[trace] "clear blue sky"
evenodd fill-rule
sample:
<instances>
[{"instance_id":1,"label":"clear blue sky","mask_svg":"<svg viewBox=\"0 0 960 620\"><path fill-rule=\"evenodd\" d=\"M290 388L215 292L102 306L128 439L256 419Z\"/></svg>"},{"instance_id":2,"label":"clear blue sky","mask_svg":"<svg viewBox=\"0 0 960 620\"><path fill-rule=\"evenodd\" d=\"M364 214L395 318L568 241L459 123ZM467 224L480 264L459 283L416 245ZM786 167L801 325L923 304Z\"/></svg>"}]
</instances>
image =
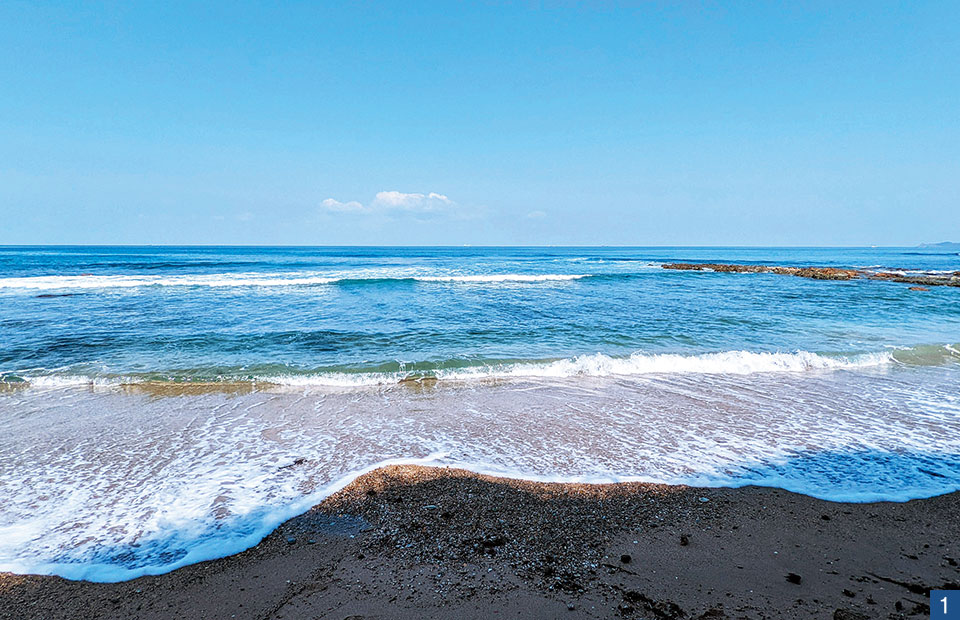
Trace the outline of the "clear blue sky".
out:
<instances>
[{"instance_id":1,"label":"clear blue sky","mask_svg":"<svg viewBox=\"0 0 960 620\"><path fill-rule=\"evenodd\" d=\"M537 3L373 2L335 3L52 3L7 1L0 3L0 243L503 244L908 245L960 237L960 2L944 2Z\"/></svg>"}]
</instances>

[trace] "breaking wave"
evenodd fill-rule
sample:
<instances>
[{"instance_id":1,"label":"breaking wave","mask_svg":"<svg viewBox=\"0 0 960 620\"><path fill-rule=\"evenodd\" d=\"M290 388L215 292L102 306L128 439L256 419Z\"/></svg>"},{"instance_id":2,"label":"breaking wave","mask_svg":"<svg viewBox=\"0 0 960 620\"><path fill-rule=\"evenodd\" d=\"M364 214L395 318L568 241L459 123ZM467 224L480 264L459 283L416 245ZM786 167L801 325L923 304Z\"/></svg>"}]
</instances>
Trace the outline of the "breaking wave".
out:
<instances>
[{"instance_id":1,"label":"breaking wave","mask_svg":"<svg viewBox=\"0 0 960 620\"><path fill-rule=\"evenodd\" d=\"M50 389L81 386L106 387L145 383L218 384L259 384L298 387L330 387L345 388L392 385L420 381L456 382L539 378L618 377L682 374L714 374L743 375L763 373L822 371L878 367L890 364L933 365L960 360L956 345L928 346L900 350L846 355L825 355L806 351L784 352L731 351L693 355L636 353L628 356L618 357L599 353L555 360L486 361L468 365L462 360L414 364L412 369L403 364L382 364L368 370L343 367L305 369L281 365L191 370L174 370L165 372L93 375L65 369L50 372L39 370L0 374L0 383L13 384Z\"/></svg>"},{"instance_id":2,"label":"breaking wave","mask_svg":"<svg viewBox=\"0 0 960 620\"><path fill-rule=\"evenodd\" d=\"M36 276L0 278L0 289L50 290L155 287L263 287L310 286L357 282L405 281L482 284L487 283L529 283L570 281L591 277L591 274L538 274L428 275L371 274L336 276L322 275L242 273L238 274L222 274L167 276L139 275L102 275Z\"/></svg>"}]
</instances>

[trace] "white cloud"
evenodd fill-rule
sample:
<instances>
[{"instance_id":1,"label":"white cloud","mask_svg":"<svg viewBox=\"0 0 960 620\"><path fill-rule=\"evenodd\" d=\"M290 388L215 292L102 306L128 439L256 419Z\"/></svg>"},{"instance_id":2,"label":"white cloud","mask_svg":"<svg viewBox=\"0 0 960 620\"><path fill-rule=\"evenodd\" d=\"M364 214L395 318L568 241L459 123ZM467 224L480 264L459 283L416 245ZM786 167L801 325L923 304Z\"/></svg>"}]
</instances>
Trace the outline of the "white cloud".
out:
<instances>
[{"instance_id":1,"label":"white cloud","mask_svg":"<svg viewBox=\"0 0 960 620\"><path fill-rule=\"evenodd\" d=\"M381 191L376 194L372 206L387 209L401 210L415 212L430 212L441 211L455 204L445 195L433 192L427 194L419 193L407 193L396 191Z\"/></svg>"},{"instance_id":2,"label":"white cloud","mask_svg":"<svg viewBox=\"0 0 960 620\"><path fill-rule=\"evenodd\" d=\"M529 219L539 219L543 218L547 216L546 212L542 210L535 210L527 213L526 217Z\"/></svg>"},{"instance_id":3,"label":"white cloud","mask_svg":"<svg viewBox=\"0 0 960 620\"><path fill-rule=\"evenodd\" d=\"M365 210L365 206L356 201L342 202L336 200L332 198L327 198L320 203L324 210L335 212L360 212Z\"/></svg>"},{"instance_id":4,"label":"white cloud","mask_svg":"<svg viewBox=\"0 0 960 620\"><path fill-rule=\"evenodd\" d=\"M454 209L457 205L445 195L436 192L422 193L406 193L393 190L378 192L370 203L365 205L357 201L341 202L332 198L327 198L320 203L323 211L339 213L364 213L397 214L402 213L425 214L432 214L448 212Z\"/></svg>"}]
</instances>

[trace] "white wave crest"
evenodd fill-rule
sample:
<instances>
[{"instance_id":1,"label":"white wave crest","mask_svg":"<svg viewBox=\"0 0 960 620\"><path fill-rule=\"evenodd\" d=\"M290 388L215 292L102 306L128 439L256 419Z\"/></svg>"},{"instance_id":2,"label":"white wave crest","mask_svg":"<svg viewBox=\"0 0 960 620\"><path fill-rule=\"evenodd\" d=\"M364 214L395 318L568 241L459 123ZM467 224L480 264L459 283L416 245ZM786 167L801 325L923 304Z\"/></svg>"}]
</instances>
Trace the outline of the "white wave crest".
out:
<instances>
[{"instance_id":1,"label":"white wave crest","mask_svg":"<svg viewBox=\"0 0 960 620\"><path fill-rule=\"evenodd\" d=\"M28 376L24 377L25 381L33 388L54 389L76 387L115 387L140 381L136 379L119 377L99 377L82 375L62 374L49 374L51 375Z\"/></svg>"},{"instance_id":2,"label":"white wave crest","mask_svg":"<svg viewBox=\"0 0 960 620\"><path fill-rule=\"evenodd\" d=\"M600 354L588 355L542 363L508 365L495 369L483 368L458 370L447 373L438 373L441 379L470 378L485 374L493 376L518 377L625 376L655 374L747 374L766 372L796 372L876 366L886 364L894 360L889 352L868 354L850 357L831 357L805 351L789 353L777 353L738 351L728 351L696 355L662 354L634 354L628 357L621 358Z\"/></svg>"},{"instance_id":3,"label":"white wave crest","mask_svg":"<svg viewBox=\"0 0 960 620\"><path fill-rule=\"evenodd\" d=\"M589 277L587 274L541 274L537 275L517 274L492 274L490 275L433 276L421 276L413 278L419 281L430 282L452 282L475 283L520 282L537 282L560 281L569 281Z\"/></svg>"},{"instance_id":4,"label":"white wave crest","mask_svg":"<svg viewBox=\"0 0 960 620\"><path fill-rule=\"evenodd\" d=\"M654 374L730 374L743 375L757 373L850 369L885 365L895 360L890 352L873 353L847 357L832 357L805 351L789 353L775 353L740 351L729 351L697 355L661 354L637 354L621 358L600 354L588 355L547 362L526 362L435 371L435 378L442 381L464 381L489 379L630 376ZM322 373L302 375L261 376L258 380L279 385L350 387L389 385L415 378L408 373L397 372L393 373Z\"/></svg>"},{"instance_id":5,"label":"white wave crest","mask_svg":"<svg viewBox=\"0 0 960 620\"><path fill-rule=\"evenodd\" d=\"M152 286L181 287L199 286L212 287L254 287L305 286L331 284L346 281L379 280L413 280L425 282L478 283L498 283L507 282L530 283L574 280L589 277L589 274L510 274L454 275L377 274L367 273L361 274L325 275L243 273L245 274L216 274L173 276L129 275L100 275L36 276L0 278L0 289L62 290L148 287Z\"/></svg>"},{"instance_id":6,"label":"white wave crest","mask_svg":"<svg viewBox=\"0 0 960 620\"><path fill-rule=\"evenodd\" d=\"M874 367L896 362L893 352L870 353L852 356L827 356L805 351L778 353L740 351L729 351L696 355L664 354L634 354L628 357L614 357L599 353L545 362L522 362L453 369L439 369L430 373L413 373L404 371L347 373L341 372L289 373L257 376L236 381L291 387L357 388L395 385L400 383L432 380L455 382L529 378L624 377L658 374L719 374L744 375L757 373L796 372ZM99 388L106 388L143 383L143 378L115 376L110 377L64 374L32 375L26 373L23 378L31 387L53 389L85 386ZM229 376L216 380L231 383Z\"/></svg>"},{"instance_id":7,"label":"white wave crest","mask_svg":"<svg viewBox=\"0 0 960 620\"><path fill-rule=\"evenodd\" d=\"M0 289L24 289L47 290L78 289L128 288L151 286L196 286L219 287L264 286L282 286L328 284L336 281L336 278L314 276L304 277L283 277L264 274L212 274L208 275L178 276L137 276L115 275L41 276L10 278L0 278Z\"/></svg>"}]
</instances>

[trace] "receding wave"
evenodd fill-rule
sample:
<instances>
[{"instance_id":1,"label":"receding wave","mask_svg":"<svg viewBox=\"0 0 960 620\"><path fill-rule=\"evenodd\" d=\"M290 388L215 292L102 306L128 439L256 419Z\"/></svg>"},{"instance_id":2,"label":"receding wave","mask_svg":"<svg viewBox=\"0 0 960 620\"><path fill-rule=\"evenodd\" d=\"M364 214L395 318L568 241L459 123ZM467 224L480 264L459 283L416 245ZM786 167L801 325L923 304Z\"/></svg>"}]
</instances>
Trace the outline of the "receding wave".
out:
<instances>
[{"instance_id":1,"label":"receding wave","mask_svg":"<svg viewBox=\"0 0 960 620\"><path fill-rule=\"evenodd\" d=\"M453 360L409 364L385 363L362 367L348 366L307 369L277 364L229 368L183 369L162 372L90 375L80 371L58 370L54 372L34 371L0 374L0 384L25 387L54 388L87 386L104 388L140 384L194 385L207 384L353 388L419 382L468 382L517 379L595 377L626 377L650 375L695 374L747 375L757 373L796 373L879 367L892 364L913 365L936 365L960 361L960 345L926 345L906 349L856 354L820 354L807 351L781 352L730 351L695 355L638 353L619 357L600 353L553 360Z\"/></svg>"},{"instance_id":2,"label":"receding wave","mask_svg":"<svg viewBox=\"0 0 960 620\"><path fill-rule=\"evenodd\" d=\"M211 274L168 276L140 275L102 275L32 276L0 278L0 289L58 290L67 289L97 289L151 287L262 287L309 286L356 282L408 281L458 283L527 283L571 281L590 277L594 274L458 274L438 275L396 274L324 275L246 273L242 274Z\"/></svg>"}]
</instances>

